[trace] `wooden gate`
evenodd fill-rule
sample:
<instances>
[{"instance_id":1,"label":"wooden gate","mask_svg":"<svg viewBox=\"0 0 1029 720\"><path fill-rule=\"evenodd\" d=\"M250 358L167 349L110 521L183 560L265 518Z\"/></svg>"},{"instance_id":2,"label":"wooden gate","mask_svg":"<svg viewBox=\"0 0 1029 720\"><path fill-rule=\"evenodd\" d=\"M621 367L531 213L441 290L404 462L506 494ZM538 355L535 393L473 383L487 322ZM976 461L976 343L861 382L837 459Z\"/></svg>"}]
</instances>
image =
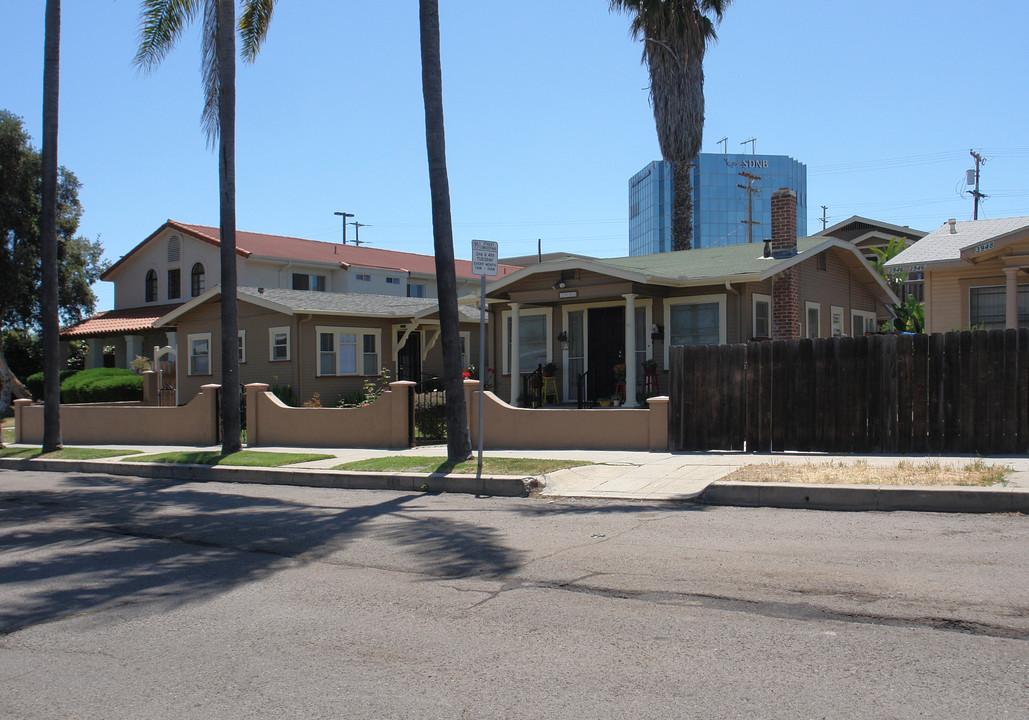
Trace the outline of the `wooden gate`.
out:
<instances>
[{"instance_id":1,"label":"wooden gate","mask_svg":"<svg viewBox=\"0 0 1029 720\"><path fill-rule=\"evenodd\" d=\"M950 453L1009 454L1029 452L1029 329L918 335L881 335L852 338L754 342L744 345L670 347L670 436L676 450L817 451L843 453Z\"/></svg>"}]
</instances>

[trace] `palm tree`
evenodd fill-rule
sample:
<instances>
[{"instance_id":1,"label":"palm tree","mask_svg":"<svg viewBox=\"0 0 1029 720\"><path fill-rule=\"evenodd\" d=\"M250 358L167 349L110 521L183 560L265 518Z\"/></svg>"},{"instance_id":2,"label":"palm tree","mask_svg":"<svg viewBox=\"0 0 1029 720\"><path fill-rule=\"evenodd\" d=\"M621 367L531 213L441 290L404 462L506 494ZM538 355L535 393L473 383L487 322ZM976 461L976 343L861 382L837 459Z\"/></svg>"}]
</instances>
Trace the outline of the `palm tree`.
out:
<instances>
[{"instance_id":1,"label":"palm tree","mask_svg":"<svg viewBox=\"0 0 1029 720\"><path fill-rule=\"evenodd\" d=\"M235 195L235 10L233 0L142 0L140 44L134 63L151 72L173 47L186 24L194 20L203 11L202 48L205 100L201 121L210 145L218 144L220 208L221 364L222 400L221 404L222 454L229 454L241 450L240 388L239 384ZM275 0L245 0L240 25L245 60L252 62L267 32Z\"/></svg>"},{"instance_id":2,"label":"palm tree","mask_svg":"<svg viewBox=\"0 0 1029 720\"><path fill-rule=\"evenodd\" d=\"M648 66L651 81L650 92L656 127L662 157L672 165L673 183L672 237L674 250L689 250L692 246L692 194L690 167L700 151L704 123L703 60L708 43L716 38L715 27L732 0L610 0L610 9L625 12L631 16L631 36L644 42L642 62Z\"/></svg>"},{"instance_id":3,"label":"palm tree","mask_svg":"<svg viewBox=\"0 0 1029 720\"><path fill-rule=\"evenodd\" d=\"M58 134L60 34L61 5L59 0L47 0L45 11L45 29L43 107L43 132L41 153L42 173L40 229L41 241L41 314L44 381L44 430L42 448L43 452L51 452L61 448L59 380L59 308L57 228L58 178L57 146Z\"/></svg>"},{"instance_id":4,"label":"palm tree","mask_svg":"<svg viewBox=\"0 0 1029 720\"><path fill-rule=\"evenodd\" d=\"M422 77L432 212L435 264L437 278L446 400L448 460L461 461L469 458L471 450L463 386L452 220L446 159L442 86L438 0L419 0Z\"/></svg>"}]
</instances>

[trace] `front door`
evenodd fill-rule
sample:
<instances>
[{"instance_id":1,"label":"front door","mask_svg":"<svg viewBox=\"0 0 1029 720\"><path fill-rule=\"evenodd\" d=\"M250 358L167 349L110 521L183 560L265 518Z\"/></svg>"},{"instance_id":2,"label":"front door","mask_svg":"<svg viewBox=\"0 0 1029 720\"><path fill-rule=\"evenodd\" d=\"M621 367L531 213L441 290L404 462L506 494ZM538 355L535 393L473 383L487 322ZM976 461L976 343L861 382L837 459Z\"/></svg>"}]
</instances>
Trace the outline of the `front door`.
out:
<instances>
[{"instance_id":1,"label":"front door","mask_svg":"<svg viewBox=\"0 0 1029 720\"><path fill-rule=\"evenodd\" d=\"M397 380L420 382L421 366L421 332L412 332L408 337L404 346L398 351L397 364ZM404 332L397 332L398 341L402 338Z\"/></svg>"},{"instance_id":2,"label":"front door","mask_svg":"<svg viewBox=\"0 0 1029 720\"><path fill-rule=\"evenodd\" d=\"M591 399L606 397L614 395L616 382L614 366L624 363L625 329L625 306L589 308L587 314L587 364L592 382L592 387L589 393Z\"/></svg>"}]
</instances>

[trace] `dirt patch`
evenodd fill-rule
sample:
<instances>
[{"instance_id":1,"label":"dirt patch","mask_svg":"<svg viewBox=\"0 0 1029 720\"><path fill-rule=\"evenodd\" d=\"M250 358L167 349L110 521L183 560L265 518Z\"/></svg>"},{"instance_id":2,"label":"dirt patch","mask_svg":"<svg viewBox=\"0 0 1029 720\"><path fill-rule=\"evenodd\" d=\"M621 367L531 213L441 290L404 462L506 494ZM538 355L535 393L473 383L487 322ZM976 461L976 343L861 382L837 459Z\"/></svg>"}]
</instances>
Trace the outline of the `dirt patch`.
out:
<instances>
[{"instance_id":1,"label":"dirt patch","mask_svg":"<svg viewBox=\"0 0 1029 720\"><path fill-rule=\"evenodd\" d=\"M980 460L962 464L949 464L945 462L931 460L919 462L903 460L895 465L874 465L862 460L851 463L835 461L820 463L792 463L780 462L752 465L741 468L721 479L728 481L827 484L907 485L912 486L990 486L1005 482L1005 477L1013 470L1008 466L987 464Z\"/></svg>"}]
</instances>

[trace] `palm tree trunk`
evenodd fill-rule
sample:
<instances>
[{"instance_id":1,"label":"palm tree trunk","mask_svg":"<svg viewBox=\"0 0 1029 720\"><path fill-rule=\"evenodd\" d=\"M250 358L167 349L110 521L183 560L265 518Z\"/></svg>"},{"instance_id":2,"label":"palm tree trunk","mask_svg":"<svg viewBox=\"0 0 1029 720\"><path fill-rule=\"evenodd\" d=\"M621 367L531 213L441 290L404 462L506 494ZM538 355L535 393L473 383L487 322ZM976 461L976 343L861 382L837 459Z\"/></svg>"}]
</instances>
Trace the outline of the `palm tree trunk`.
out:
<instances>
[{"instance_id":1,"label":"palm tree trunk","mask_svg":"<svg viewBox=\"0 0 1029 720\"><path fill-rule=\"evenodd\" d=\"M237 285L234 146L235 120L235 10L233 0L217 0L217 46L219 79L218 100L219 148L221 307L221 396L222 454L237 452L241 449L241 427L238 344Z\"/></svg>"},{"instance_id":2,"label":"palm tree trunk","mask_svg":"<svg viewBox=\"0 0 1029 720\"><path fill-rule=\"evenodd\" d=\"M446 160L440 46L438 0L419 0L422 77L427 149L431 196L435 262L437 281L444 370L448 443L448 460L463 461L472 455L466 411L461 360L456 275L449 184Z\"/></svg>"},{"instance_id":3,"label":"palm tree trunk","mask_svg":"<svg viewBox=\"0 0 1029 720\"><path fill-rule=\"evenodd\" d=\"M45 12L45 47L43 101L42 180L42 196L40 226L41 240L41 313L44 380L44 427L42 452L51 452L61 448L59 368L60 357L58 336L59 326L57 220L57 196L58 174L57 149L58 132L60 28L61 9L60 0L47 0Z\"/></svg>"},{"instance_id":4,"label":"palm tree trunk","mask_svg":"<svg viewBox=\"0 0 1029 720\"><path fill-rule=\"evenodd\" d=\"M693 225L693 208L691 174L691 163L685 162L672 162L673 183L672 232L672 250L676 251L692 249Z\"/></svg>"}]
</instances>

